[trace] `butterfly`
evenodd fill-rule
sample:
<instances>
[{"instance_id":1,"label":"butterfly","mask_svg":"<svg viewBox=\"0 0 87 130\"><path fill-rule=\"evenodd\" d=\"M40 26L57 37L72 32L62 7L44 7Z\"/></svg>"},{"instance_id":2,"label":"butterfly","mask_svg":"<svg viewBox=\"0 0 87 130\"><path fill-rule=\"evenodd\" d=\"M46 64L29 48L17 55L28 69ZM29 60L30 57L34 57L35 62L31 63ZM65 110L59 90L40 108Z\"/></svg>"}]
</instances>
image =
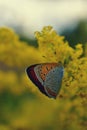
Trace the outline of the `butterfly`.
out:
<instances>
[{"instance_id":1,"label":"butterfly","mask_svg":"<svg viewBox=\"0 0 87 130\"><path fill-rule=\"evenodd\" d=\"M50 98L52 98L56 99L57 96L60 90L63 76L64 72L64 68L61 62L57 63L45 63L32 65L30 66L26 69L27 75L34 84L38 87L41 92Z\"/></svg>"}]
</instances>

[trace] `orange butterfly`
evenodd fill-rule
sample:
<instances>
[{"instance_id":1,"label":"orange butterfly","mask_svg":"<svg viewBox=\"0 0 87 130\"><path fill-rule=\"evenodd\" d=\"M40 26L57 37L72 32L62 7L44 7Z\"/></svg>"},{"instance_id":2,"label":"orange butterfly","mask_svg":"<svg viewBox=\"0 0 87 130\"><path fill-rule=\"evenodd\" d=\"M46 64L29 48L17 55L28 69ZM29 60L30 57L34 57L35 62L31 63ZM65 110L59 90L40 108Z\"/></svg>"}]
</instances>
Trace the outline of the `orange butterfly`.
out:
<instances>
[{"instance_id":1,"label":"orange butterfly","mask_svg":"<svg viewBox=\"0 0 87 130\"><path fill-rule=\"evenodd\" d=\"M59 93L59 91L61 87L62 80L64 71L64 68L60 62L58 63L45 63L32 65L26 69L27 74L28 76L31 80L39 89L42 93L51 98L56 98L58 93Z\"/></svg>"}]
</instances>

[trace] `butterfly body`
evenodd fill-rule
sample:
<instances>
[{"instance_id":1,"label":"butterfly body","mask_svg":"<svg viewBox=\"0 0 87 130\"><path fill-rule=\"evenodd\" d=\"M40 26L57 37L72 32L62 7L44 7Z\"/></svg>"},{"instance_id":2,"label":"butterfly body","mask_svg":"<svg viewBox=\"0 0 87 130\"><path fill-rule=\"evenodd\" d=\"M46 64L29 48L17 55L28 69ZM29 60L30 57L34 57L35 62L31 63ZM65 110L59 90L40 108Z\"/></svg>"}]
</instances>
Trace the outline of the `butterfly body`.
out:
<instances>
[{"instance_id":1,"label":"butterfly body","mask_svg":"<svg viewBox=\"0 0 87 130\"><path fill-rule=\"evenodd\" d=\"M57 63L41 63L43 64L39 64L33 65L27 68L26 71L28 76L31 80L39 89L42 93L51 98L56 98L57 94L58 94L61 87L62 80L64 68L63 67L59 62L59 64Z\"/></svg>"}]
</instances>

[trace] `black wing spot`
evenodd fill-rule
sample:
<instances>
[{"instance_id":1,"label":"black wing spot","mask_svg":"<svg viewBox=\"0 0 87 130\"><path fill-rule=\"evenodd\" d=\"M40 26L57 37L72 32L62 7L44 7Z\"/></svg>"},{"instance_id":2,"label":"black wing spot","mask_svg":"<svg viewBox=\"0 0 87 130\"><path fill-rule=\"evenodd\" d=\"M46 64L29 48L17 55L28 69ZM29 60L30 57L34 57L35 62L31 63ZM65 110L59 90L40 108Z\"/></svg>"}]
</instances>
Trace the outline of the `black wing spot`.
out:
<instances>
[{"instance_id":1,"label":"black wing spot","mask_svg":"<svg viewBox=\"0 0 87 130\"><path fill-rule=\"evenodd\" d=\"M46 69L49 70L47 66L46 65Z\"/></svg>"},{"instance_id":2,"label":"black wing spot","mask_svg":"<svg viewBox=\"0 0 87 130\"><path fill-rule=\"evenodd\" d=\"M52 69L53 69L52 65L51 68Z\"/></svg>"}]
</instances>

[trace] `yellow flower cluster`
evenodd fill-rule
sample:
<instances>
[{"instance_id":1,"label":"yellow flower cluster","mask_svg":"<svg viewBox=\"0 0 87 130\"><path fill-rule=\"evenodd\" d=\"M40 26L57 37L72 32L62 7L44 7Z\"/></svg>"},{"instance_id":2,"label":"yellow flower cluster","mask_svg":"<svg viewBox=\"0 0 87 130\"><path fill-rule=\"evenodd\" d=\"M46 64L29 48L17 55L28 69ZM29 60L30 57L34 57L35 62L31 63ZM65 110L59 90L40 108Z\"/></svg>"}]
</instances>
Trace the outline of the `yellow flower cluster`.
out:
<instances>
[{"instance_id":1,"label":"yellow flower cluster","mask_svg":"<svg viewBox=\"0 0 87 130\"><path fill-rule=\"evenodd\" d=\"M71 97L75 95L79 95L81 93L87 93L87 58L82 56L83 55L83 51L82 44L77 44L75 48L75 49L69 46L69 43L66 41L64 41L64 37L63 36L59 36L56 32L51 26L47 26L49 27L44 27L42 31L40 32L36 32L35 35L38 41L39 45L39 50L44 58L43 57L43 61L50 62L56 62L60 61L64 64L65 70L65 72L62 87L63 85L62 93L60 94L71 96Z\"/></svg>"},{"instance_id":2,"label":"yellow flower cluster","mask_svg":"<svg viewBox=\"0 0 87 130\"><path fill-rule=\"evenodd\" d=\"M30 129L35 130L33 129L39 130L39 129L43 130L47 129L47 130L51 129L58 130L86 130L87 128L87 112L86 114L87 108L87 57L86 52L83 56L84 50L83 52L82 44L77 44L75 48L70 47L68 42L66 41L65 40L63 36L59 36L56 32L51 26L48 26L43 28L41 32L35 32L35 36L37 40L38 44L38 48L34 48L33 46L30 46L24 42L19 40L19 39L18 35L14 33L15 32L8 28L0 28L0 95L6 90L13 94L14 95L18 96L24 94L27 90L28 96L33 95L35 95L36 99L25 98L25 100L20 99L20 107L16 108L18 109L13 112L10 112L10 108L8 106L6 111L6 105L2 105L4 109L2 109L3 120L9 120L9 124L7 126L2 124L0 125L0 129L12 130L9 128L20 129ZM58 62L61 61L64 66L64 76L63 78L61 90L58 96L57 100L49 99L38 91L37 87L35 87L33 83L29 80L25 73L25 68L30 65L33 64L41 63L46 62ZM0 116L0 120L2 120L1 118Z\"/></svg>"},{"instance_id":3,"label":"yellow flower cluster","mask_svg":"<svg viewBox=\"0 0 87 130\"><path fill-rule=\"evenodd\" d=\"M48 26L49 27L44 27L42 31L40 32L36 32L35 35L39 44L39 48L38 49L43 57L43 61L46 62L57 62L61 61L63 64L65 69L64 76L62 84L62 87L59 96L59 98L63 98L64 100L69 98L69 101L66 101L67 106L64 106L64 111L66 108L67 112L69 111L73 111L70 113L71 117L71 120L80 120L77 118L81 118L83 117L87 119L87 112L86 114L87 104L86 102L87 98L87 57L85 56L83 56L83 50L82 45L81 43L77 44L75 48L70 47L68 42L64 40L64 38L63 36L59 36L56 32L52 27ZM76 129L76 125L74 124L72 124L72 128L68 128L71 129ZM63 119L67 120L64 116L64 114L62 119ZM76 115L75 117L75 113L77 113L78 111L78 116ZM87 120L83 121L86 123L87 125ZM70 118L68 116L67 118L69 118L68 121L70 120ZM82 105L84 105L85 108L84 109ZM69 105L69 110L68 108ZM62 115L61 113L60 116ZM77 108L78 106L78 110ZM74 110L75 108L75 112ZM61 117L60 118L61 120Z\"/></svg>"},{"instance_id":4,"label":"yellow flower cluster","mask_svg":"<svg viewBox=\"0 0 87 130\"><path fill-rule=\"evenodd\" d=\"M41 57L38 52L36 48L29 46L27 43L20 41L18 35L14 33L15 32L11 30L11 29L3 27L4 28L0 28L0 79L1 83L0 88L1 92L5 89L9 90L16 94L17 92L17 94L23 91L21 90L25 88L22 83L21 88L19 87L20 85L20 83L25 82L24 78L22 77L25 76L25 68L30 65L32 64L39 63L40 61L40 57ZM14 78L14 75L16 75L16 78ZM12 83L13 80L13 85ZM33 88L32 86L31 89Z\"/></svg>"}]
</instances>

